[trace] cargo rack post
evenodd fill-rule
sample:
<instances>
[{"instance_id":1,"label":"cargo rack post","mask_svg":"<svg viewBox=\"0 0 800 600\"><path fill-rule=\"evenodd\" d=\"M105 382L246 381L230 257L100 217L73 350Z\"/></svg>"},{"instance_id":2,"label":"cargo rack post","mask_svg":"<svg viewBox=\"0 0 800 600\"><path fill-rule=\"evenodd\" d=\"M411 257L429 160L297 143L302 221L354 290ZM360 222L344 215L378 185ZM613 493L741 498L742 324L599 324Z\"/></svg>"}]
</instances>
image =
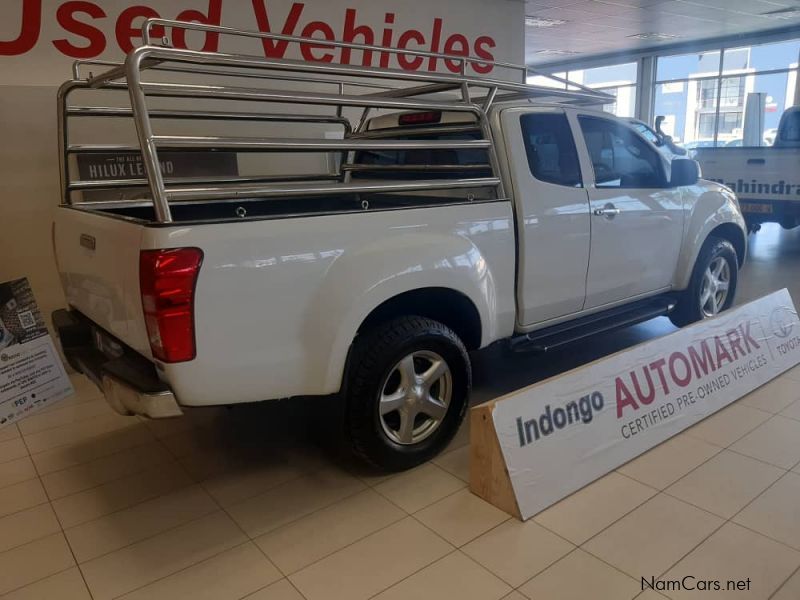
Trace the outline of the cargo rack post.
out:
<instances>
[{"instance_id":1,"label":"cargo rack post","mask_svg":"<svg viewBox=\"0 0 800 600\"><path fill-rule=\"evenodd\" d=\"M240 30L227 27L151 18L142 27L143 45L133 50L122 64L106 61L76 61L72 79L63 84L58 92L58 128L63 204L90 210L131 201L73 201L73 192L135 188L149 188L156 223L173 223L171 204L223 200L242 200L361 193L393 193L456 189L494 188L497 199L505 196L488 119L489 109L497 102L527 99L571 105L596 105L612 102L614 97L579 84L537 72L525 66L483 58ZM345 165L336 173L309 175L166 178L161 171L158 151L309 152L336 152L344 155L361 150L453 150L478 148L487 152L488 164L470 166L490 171L491 176L408 180L353 181L349 175L355 165ZM197 51L172 47L166 35L154 43L154 28L189 30L225 36L355 50L360 52L436 59L458 65L459 73L422 72L318 62L306 62L245 54ZM370 135L366 130L369 115L376 109L461 112L472 116L482 139L454 140L412 140ZM343 128L344 139L318 139L212 136L155 135L152 120L175 120L328 124ZM73 180L70 171L70 155L111 152L141 153L147 177L142 179ZM148 98L199 99L332 107L331 114L285 114L235 110L149 109ZM108 144L70 144L70 120L80 118L133 118L139 146ZM130 107L70 105L69 96L79 90L123 91L129 94ZM467 76L468 64L512 71L521 81ZM204 77L202 83L146 82L142 76L149 71ZM280 82L282 87L270 88L206 83L216 77ZM525 82L530 73L547 77L565 89L529 85ZM331 86L331 91L307 91L290 88L295 83ZM356 127L343 114L345 108L362 109ZM464 165L446 164L431 166L433 171L464 170ZM102 68L102 73L82 75L83 68ZM402 172L402 165L387 169ZM453 95L442 100L443 92Z\"/></svg>"}]
</instances>

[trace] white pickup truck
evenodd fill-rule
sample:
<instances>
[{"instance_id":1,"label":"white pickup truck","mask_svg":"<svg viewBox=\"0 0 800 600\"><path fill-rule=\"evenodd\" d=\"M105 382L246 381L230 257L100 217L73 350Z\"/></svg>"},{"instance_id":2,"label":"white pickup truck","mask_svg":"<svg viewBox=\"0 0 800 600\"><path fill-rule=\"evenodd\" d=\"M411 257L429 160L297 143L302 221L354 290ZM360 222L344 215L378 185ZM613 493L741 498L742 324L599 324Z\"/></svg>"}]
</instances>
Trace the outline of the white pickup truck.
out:
<instances>
[{"instance_id":1,"label":"white pickup truck","mask_svg":"<svg viewBox=\"0 0 800 600\"><path fill-rule=\"evenodd\" d=\"M786 110L781 118L773 146L763 147L739 147L697 148L695 158L700 163L704 177L727 186L738 195L749 230L756 230L761 223L774 222L789 230L800 225L800 107L793 107Z\"/></svg>"},{"instance_id":2,"label":"white pickup truck","mask_svg":"<svg viewBox=\"0 0 800 600\"><path fill-rule=\"evenodd\" d=\"M118 412L156 417L178 416L184 408L313 395L340 395L346 403L346 430L358 455L386 469L404 469L428 459L448 444L466 412L471 380L470 352L504 340L516 349L546 350L589 335L668 314L678 325L713 316L731 305L746 247L745 225L735 197L725 186L699 180L696 162L684 159L668 163L656 148L622 121L587 107L608 98L588 89L567 92L496 79L285 61L144 45L107 73L81 78L81 64L59 93L64 198L54 220L55 253L69 307L53 316L69 364L95 381ZM254 153L276 161L288 153L321 154L330 171L314 175L164 176L166 151ZM74 158L119 153L111 162L142 160L148 177L127 178L142 168L120 169L97 180L75 179ZM111 135L113 120L136 124L138 145L72 143L79 120L90 122L89 135ZM343 136L274 138L259 134L256 126L286 122L299 131L303 125L342 126ZM122 90L128 106L73 105L75 95L97 96ZM197 128L219 120L228 129L246 121L243 137L197 135ZM274 89L275 78L330 87L331 92ZM179 74L201 73L203 83L163 82L170 69ZM293 104L292 111L267 113L249 108L254 103ZM191 99L190 109L152 107L161 98ZM193 133L154 134L153 126L183 126L189 119ZM111 199L82 196L110 189ZM330 113L308 110L308 106L333 106ZM264 75L270 85L258 87L252 79ZM241 80L223 86L233 69ZM222 100L213 112L200 102Z\"/></svg>"}]
</instances>

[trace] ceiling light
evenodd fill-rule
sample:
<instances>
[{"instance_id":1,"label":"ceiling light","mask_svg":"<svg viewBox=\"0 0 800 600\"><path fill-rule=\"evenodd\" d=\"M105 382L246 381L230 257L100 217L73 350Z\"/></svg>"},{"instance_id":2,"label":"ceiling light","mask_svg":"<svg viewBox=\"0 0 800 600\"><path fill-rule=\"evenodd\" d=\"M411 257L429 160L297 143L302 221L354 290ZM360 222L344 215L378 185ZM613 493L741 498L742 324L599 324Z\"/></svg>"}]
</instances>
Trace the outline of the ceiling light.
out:
<instances>
[{"instance_id":1,"label":"ceiling light","mask_svg":"<svg viewBox=\"0 0 800 600\"><path fill-rule=\"evenodd\" d=\"M667 40L674 39L680 37L679 35L673 34L654 32L645 32L627 36L629 38L644 40Z\"/></svg>"},{"instance_id":2,"label":"ceiling light","mask_svg":"<svg viewBox=\"0 0 800 600\"><path fill-rule=\"evenodd\" d=\"M546 28L566 24L567 21L559 19L555 19L544 17L526 15L525 20L525 25L531 27Z\"/></svg>"},{"instance_id":3,"label":"ceiling light","mask_svg":"<svg viewBox=\"0 0 800 600\"><path fill-rule=\"evenodd\" d=\"M541 56L544 55L569 55L580 54L580 52L576 51L556 49L542 49L533 51L532 54Z\"/></svg>"},{"instance_id":4,"label":"ceiling light","mask_svg":"<svg viewBox=\"0 0 800 600\"><path fill-rule=\"evenodd\" d=\"M763 13L761 15L769 18L786 20L800 16L800 7L789 7Z\"/></svg>"}]
</instances>

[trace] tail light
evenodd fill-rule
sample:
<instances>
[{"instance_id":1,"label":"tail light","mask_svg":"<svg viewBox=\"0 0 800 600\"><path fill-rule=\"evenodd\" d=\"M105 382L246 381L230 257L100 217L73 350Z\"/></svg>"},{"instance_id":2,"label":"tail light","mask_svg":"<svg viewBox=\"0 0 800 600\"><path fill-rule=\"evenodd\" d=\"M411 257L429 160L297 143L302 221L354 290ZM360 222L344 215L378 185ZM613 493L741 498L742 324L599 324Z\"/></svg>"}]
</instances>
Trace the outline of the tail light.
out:
<instances>
[{"instance_id":1,"label":"tail light","mask_svg":"<svg viewBox=\"0 0 800 600\"><path fill-rule=\"evenodd\" d=\"M140 252L140 287L144 316L151 349L154 357L168 363L189 361L195 358L196 354L194 322L194 298L196 283L203 257L202 251L198 248L176 248L178 249L150 250Z\"/></svg>"},{"instance_id":2,"label":"tail light","mask_svg":"<svg viewBox=\"0 0 800 600\"><path fill-rule=\"evenodd\" d=\"M416 112L401 114L398 118L398 125L415 125L439 123L442 115L440 111L429 111L425 112Z\"/></svg>"}]
</instances>

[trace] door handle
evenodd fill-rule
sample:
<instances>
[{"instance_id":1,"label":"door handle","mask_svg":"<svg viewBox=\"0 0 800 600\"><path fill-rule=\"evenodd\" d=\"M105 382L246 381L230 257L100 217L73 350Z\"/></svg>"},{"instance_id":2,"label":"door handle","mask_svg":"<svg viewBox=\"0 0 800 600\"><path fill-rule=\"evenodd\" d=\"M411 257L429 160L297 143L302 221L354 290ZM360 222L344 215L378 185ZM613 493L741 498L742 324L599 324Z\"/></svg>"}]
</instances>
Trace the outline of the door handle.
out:
<instances>
[{"instance_id":1,"label":"door handle","mask_svg":"<svg viewBox=\"0 0 800 600\"><path fill-rule=\"evenodd\" d=\"M756 159L752 158L747 160L747 164L762 165L766 164L765 163L765 159L761 158L762 159Z\"/></svg>"},{"instance_id":2,"label":"door handle","mask_svg":"<svg viewBox=\"0 0 800 600\"><path fill-rule=\"evenodd\" d=\"M594 210L594 216L604 216L608 218L613 218L621 213L621 209L616 208L612 206L613 207L609 207L599 208Z\"/></svg>"}]
</instances>

